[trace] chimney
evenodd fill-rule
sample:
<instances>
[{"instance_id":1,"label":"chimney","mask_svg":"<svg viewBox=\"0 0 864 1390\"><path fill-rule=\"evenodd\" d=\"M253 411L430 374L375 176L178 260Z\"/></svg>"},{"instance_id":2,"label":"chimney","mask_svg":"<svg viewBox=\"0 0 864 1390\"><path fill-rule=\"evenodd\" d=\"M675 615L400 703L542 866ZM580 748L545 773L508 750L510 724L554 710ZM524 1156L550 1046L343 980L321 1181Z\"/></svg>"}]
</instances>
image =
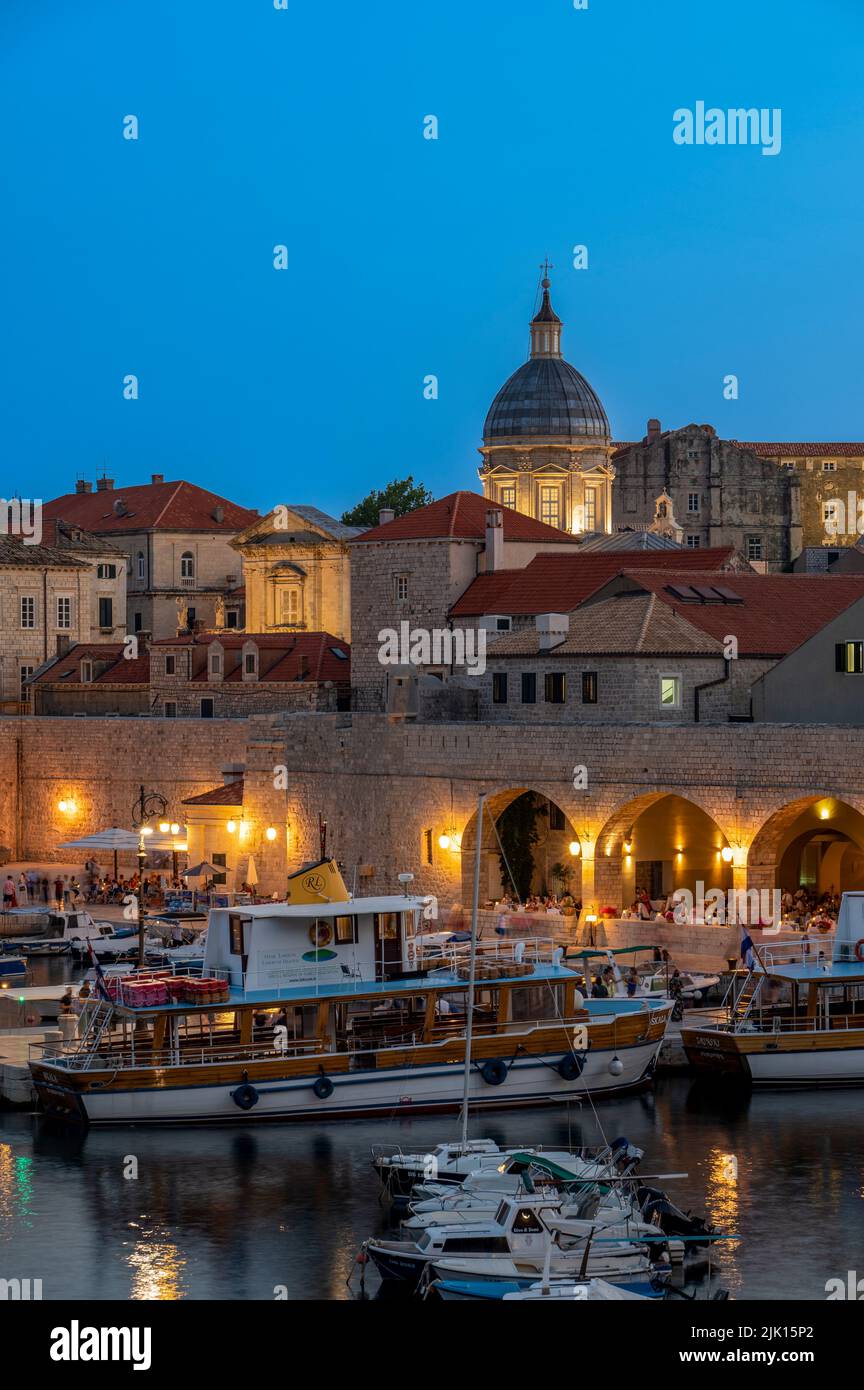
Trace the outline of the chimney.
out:
<instances>
[{"instance_id":1,"label":"chimney","mask_svg":"<svg viewBox=\"0 0 864 1390\"><path fill-rule=\"evenodd\" d=\"M379 509L378 524L383 526L395 520L395 510L388 508Z\"/></svg>"},{"instance_id":2,"label":"chimney","mask_svg":"<svg viewBox=\"0 0 864 1390\"><path fill-rule=\"evenodd\" d=\"M61 657L65 655L70 651L73 644L70 635L58 634L56 638L56 653L57 657Z\"/></svg>"},{"instance_id":3,"label":"chimney","mask_svg":"<svg viewBox=\"0 0 864 1390\"><path fill-rule=\"evenodd\" d=\"M569 615L558 613L537 614L536 621L536 629L538 636L539 652L548 652L555 648L569 636Z\"/></svg>"},{"instance_id":4,"label":"chimney","mask_svg":"<svg viewBox=\"0 0 864 1390\"><path fill-rule=\"evenodd\" d=\"M164 482L164 475L155 473L151 475L151 484L160 484Z\"/></svg>"},{"instance_id":5,"label":"chimney","mask_svg":"<svg viewBox=\"0 0 864 1390\"><path fill-rule=\"evenodd\" d=\"M496 509L489 509L486 513L485 538L485 573L492 573L502 568L504 556L503 513Z\"/></svg>"},{"instance_id":6,"label":"chimney","mask_svg":"<svg viewBox=\"0 0 864 1390\"><path fill-rule=\"evenodd\" d=\"M115 481L104 476L97 479L97 492L113 490Z\"/></svg>"},{"instance_id":7,"label":"chimney","mask_svg":"<svg viewBox=\"0 0 864 1390\"><path fill-rule=\"evenodd\" d=\"M88 481L81 479L77 479L75 487L75 491L76 495L90 494L92 491L92 484Z\"/></svg>"},{"instance_id":8,"label":"chimney","mask_svg":"<svg viewBox=\"0 0 864 1390\"><path fill-rule=\"evenodd\" d=\"M662 433L660 419L652 418L647 421L646 443L651 444L659 440Z\"/></svg>"}]
</instances>

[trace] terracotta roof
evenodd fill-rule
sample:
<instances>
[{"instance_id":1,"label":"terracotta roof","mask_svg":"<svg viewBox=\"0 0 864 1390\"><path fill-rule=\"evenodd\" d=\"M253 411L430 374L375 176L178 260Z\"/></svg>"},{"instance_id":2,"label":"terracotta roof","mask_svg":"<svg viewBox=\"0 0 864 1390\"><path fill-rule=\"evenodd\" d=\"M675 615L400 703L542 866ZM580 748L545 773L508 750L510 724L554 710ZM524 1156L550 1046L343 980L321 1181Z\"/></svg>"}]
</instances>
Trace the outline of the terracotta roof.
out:
<instances>
[{"instance_id":1,"label":"terracotta roof","mask_svg":"<svg viewBox=\"0 0 864 1390\"><path fill-rule=\"evenodd\" d=\"M735 552L732 546L692 551L598 552L536 555L525 568L499 571L477 577L449 611L452 617L487 614L530 615L547 612L571 612L589 595L621 571L649 567L665 572L700 570L720 571L731 566Z\"/></svg>"},{"instance_id":2,"label":"terracotta roof","mask_svg":"<svg viewBox=\"0 0 864 1390\"><path fill-rule=\"evenodd\" d=\"M230 783L225 784L192 797L182 799L181 804L195 806L215 805L226 806L243 806L244 780L241 778Z\"/></svg>"},{"instance_id":3,"label":"terracotta roof","mask_svg":"<svg viewBox=\"0 0 864 1390\"><path fill-rule=\"evenodd\" d=\"M69 651L33 677L33 683L80 685L80 664L82 660L106 661L110 664L105 670L86 683L87 687L100 684L138 684L147 685L149 681L149 653L145 652L133 659L123 659L124 643L104 643L76 644Z\"/></svg>"},{"instance_id":4,"label":"terracotta roof","mask_svg":"<svg viewBox=\"0 0 864 1390\"><path fill-rule=\"evenodd\" d=\"M576 537L470 491L458 491L357 536L351 544L357 545L372 541L399 541L423 539L456 539L485 540L486 512L491 509L503 512L504 541L531 541L572 545L580 543Z\"/></svg>"},{"instance_id":5,"label":"terracotta roof","mask_svg":"<svg viewBox=\"0 0 864 1390\"><path fill-rule=\"evenodd\" d=\"M781 657L794 650L857 600L864 598L864 576L790 574L768 575L737 573L722 575L722 582L716 572L700 574L689 571L681 577L649 570L635 571L628 565L625 576L642 590L653 593L689 623L722 642L729 635L737 637L739 656ZM743 602L686 602L670 591L670 586L703 586L709 590L719 582L725 591L740 598Z\"/></svg>"},{"instance_id":6,"label":"terracotta roof","mask_svg":"<svg viewBox=\"0 0 864 1390\"><path fill-rule=\"evenodd\" d=\"M556 656L567 655L722 655L723 644L686 620L652 594L619 595L582 608L570 615L568 636L547 652ZM487 663L502 657L540 655L539 637L535 627L502 637L487 647Z\"/></svg>"},{"instance_id":7,"label":"terracotta roof","mask_svg":"<svg viewBox=\"0 0 864 1390\"><path fill-rule=\"evenodd\" d=\"M259 682L295 682L299 680L344 683L350 680L350 645L326 632L304 632L256 634L227 629L221 632L197 633L159 640L151 644L156 648L208 647L218 640L225 652L223 682L242 682L242 650L246 641L253 641L266 658L259 662ZM192 677L193 682L206 683L208 678L206 667Z\"/></svg>"},{"instance_id":8,"label":"terracotta roof","mask_svg":"<svg viewBox=\"0 0 864 1390\"><path fill-rule=\"evenodd\" d=\"M243 529L257 519L257 512L237 505L192 483L180 481L145 484L81 494L67 494L44 504L43 515L49 519L59 518L98 534L134 532L147 529L233 533ZM213 514L220 507L223 519L217 520Z\"/></svg>"},{"instance_id":9,"label":"terracotta roof","mask_svg":"<svg viewBox=\"0 0 864 1390\"><path fill-rule=\"evenodd\" d=\"M864 457L864 443L856 442L817 441L813 442L748 442L732 439L728 441L738 447L753 450L757 455L769 457Z\"/></svg>"},{"instance_id":10,"label":"terracotta roof","mask_svg":"<svg viewBox=\"0 0 864 1390\"><path fill-rule=\"evenodd\" d=\"M791 458L798 457L864 457L864 442L834 441L787 441L783 442L749 441L730 439L726 441L737 447L751 450L760 456L772 458L777 457ZM625 452L644 443L644 439L639 441L614 441L612 446L613 454ZM660 437L665 438L678 432L674 430L663 430Z\"/></svg>"}]
</instances>

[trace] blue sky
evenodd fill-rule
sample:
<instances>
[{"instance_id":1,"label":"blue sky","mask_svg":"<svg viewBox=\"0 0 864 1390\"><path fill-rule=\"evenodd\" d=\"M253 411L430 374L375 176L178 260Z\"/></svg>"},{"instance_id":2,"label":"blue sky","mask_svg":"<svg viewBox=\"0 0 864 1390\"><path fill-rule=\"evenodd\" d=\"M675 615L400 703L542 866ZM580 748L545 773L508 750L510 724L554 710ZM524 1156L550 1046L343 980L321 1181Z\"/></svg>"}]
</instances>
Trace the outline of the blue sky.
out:
<instances>
[{"instance_id":1,"label":"blue sky","mask_svg":"<svg viewBox=\"0 0 864 1390\"><path fill-rule=\"evenodd\" d=\"M119 484L148 480L152 471L190 479L262 511L279 501L314 503L336 514L372 488L411 471L437 494L476 484L477 445L492 395L525 357L540 260L551 255L554 305L565 322L564 352L600 393L617 439L640 438L650 415L673 427L697 420L739 439L864 439L860 387L864 7L859 0L729 0L718 6L687 0L594 0L581 12L568 0L291 0L282 12L269 0L5 0L0 11L2 338L0 369L0 494L51 497L106 468ZM676 146L672 112L702 100L709 106L782 108L782 153L770 158L754 147ZM572 269L573 245L588 245L589 270ZM139 140L122 139L123 116L139 117ZM739 376L739 400L723 400L723 377ZM423 116L438 116L439 140L423 140ZM139 376L139 400L122 399L126 374ZM288 270L273 270L273 245L288 246ZM439 377L439 399L423 399L425 375Z\"/></svg>"}]
</instances>

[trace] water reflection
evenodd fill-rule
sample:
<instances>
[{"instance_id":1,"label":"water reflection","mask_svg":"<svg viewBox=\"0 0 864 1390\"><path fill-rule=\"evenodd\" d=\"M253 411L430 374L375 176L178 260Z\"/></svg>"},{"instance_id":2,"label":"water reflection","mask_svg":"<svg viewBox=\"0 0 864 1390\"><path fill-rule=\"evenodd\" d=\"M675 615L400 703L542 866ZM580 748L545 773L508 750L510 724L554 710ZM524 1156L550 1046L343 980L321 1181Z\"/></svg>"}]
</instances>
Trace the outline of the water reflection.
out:
<instances>
[{"instance_id":1,"label":"water reflection","mask_svg":"<svg viewBox=\"0 0 864 1390\"><path fill-rule=\"evenodd\" d=\"M45 1298L271 1299L282 1285L291 1299L343 1298L361 1241L387 1224L370 1158L372 1144L396 1143L422 1151L458 1133L455 1118L395 1117L388 1121L165 1130L69 1131L21 1114L0 1114L0 1275L42 1277ZM737 1298L824 1298L825 1281L861 1265L861 1130L849 1093L759 1094L745 1100L717 1097L678 1079L661 1081L655 1092L612 1100L598 1106L485 1115L472 1122L472 1132L514 1146L538 1143L564 1148L624 1135L646 1150L645 1174L685 1174L661 1183L676 1203L743 1237L740 1242L716 1247L711 1259ZM137 1159L137 1180L124 1177L130 1155Z\"/></svg>"}]
</instances>

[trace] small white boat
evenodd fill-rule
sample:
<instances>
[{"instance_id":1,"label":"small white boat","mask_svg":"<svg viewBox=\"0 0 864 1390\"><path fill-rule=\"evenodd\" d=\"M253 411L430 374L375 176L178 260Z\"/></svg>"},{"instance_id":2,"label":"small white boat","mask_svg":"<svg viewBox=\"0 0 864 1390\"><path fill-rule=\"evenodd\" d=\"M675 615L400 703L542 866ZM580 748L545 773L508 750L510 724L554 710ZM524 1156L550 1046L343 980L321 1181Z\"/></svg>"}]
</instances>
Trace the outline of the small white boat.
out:
<instances>
[{"instance_id":1,"label":"small white boat","mask_svg":"<svg viewBox=\"0 0 864 1390\"><path fill-rule=\"evenodd\" d=\"M23 980L27 976L29 969L26 959L20 956L8 956L0 955L0 986L3 982Z\"/></svg>"},{"instance_id":2,"label":"small white boat","mask_svg":"<svg viewBox=\"0 0 864 1390\"><path fill-rule=\"evenodd\" d=\"M551 1280L534 1284L527 1289L505 1293L501 1301L650 1301L648 1296L610 1283L602 1279L595 1278L582 1280Z\"/></svg>"}]
</instances>

